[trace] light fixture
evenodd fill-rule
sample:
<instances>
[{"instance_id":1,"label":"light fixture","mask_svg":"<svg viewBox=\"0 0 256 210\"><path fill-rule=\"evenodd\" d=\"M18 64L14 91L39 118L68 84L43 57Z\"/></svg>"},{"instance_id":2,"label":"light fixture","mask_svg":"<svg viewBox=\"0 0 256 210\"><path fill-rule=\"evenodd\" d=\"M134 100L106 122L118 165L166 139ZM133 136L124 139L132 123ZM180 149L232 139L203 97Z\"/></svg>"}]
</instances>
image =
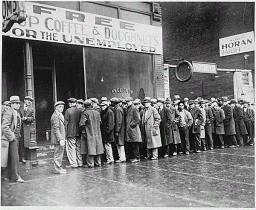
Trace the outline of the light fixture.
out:
<instances>
[{"instance_id":1,"label":"light fixture","mask_svg":"<svg viewBox=\"0 0 256 210\"><path fill-rule=\"evenodd\" d=\"M103 75L101 78L101 82L104 82Z\"/></svg>"}]
</instances>

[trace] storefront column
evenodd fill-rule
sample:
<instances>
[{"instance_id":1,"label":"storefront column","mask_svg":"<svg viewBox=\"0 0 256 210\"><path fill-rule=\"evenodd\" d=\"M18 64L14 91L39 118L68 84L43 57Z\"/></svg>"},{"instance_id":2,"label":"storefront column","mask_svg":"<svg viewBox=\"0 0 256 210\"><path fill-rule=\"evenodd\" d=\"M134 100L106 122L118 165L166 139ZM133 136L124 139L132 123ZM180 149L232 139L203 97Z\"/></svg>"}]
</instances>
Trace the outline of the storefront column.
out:
<instances>
[{"instance_id":1,"label":"storefront column","mask_svg":"<svg viewBox=\"0 0 256 210\"><path fill-rule=\"evenodd\" d=\"M35 99L34 94L34 88L33 69L33 64L32 51L32 47L29 42L26 42L25 51L25 86L26 90L25 94L26 96L30 96ZM30 141L25 141L24 139L24 147L28 148L28 160L32 161L32 163L37 164L37 148L38 150L36 139L36 120L33 121L32 124L30 132ZM35 101L33 101L32 105L34 110L35 110ZM35 116L35 112L34 111L34 116Z\"/></svg>"},{"instance_id":2,"label":"storefront column","mask_svg":"<svg viewBox=\"0 0 256 210\"><path fill-rule=\"evenodd\" d=\"M87 79L86 68L86 64L85 51L85 47L83 47L83 60L84 74L84 81L85 95L85 101L87 98Z\"/></svg>"}]
</instances>

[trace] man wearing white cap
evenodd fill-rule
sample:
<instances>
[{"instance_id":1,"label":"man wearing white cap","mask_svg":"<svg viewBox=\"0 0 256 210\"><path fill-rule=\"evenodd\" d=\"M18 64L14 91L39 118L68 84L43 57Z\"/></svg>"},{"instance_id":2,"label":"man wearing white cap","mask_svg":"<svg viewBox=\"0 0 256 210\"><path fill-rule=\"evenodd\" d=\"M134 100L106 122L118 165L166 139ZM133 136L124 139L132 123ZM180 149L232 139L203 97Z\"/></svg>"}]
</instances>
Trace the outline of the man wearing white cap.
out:
<instances>
[{"instance_id":1,"label":"man wearing white cap","mask_svg":"<svg viewBox=\"0 0 256 210\"><path fill-rule=\"evenodd\" d=\"M18 111L20 107L20 100L19 96L11 96L10 98L11 108L7 110L3 116L2 127L1 125L2 131L2 138L1 136L2 144L2 148L3 150L3 144L4 142L7 148L9 145L9 151L5 154L2 149L1 161L1 166L4 167L8 167L9 171L9 177L14 181L22 183L24 181L20 176L18 173L18 163L19 159L18 152L18 146L20 138L21 123L21 119L20 115ZM8 156L8 152L10 153L9 154L10 160L8 165L7 164ZM3 162L5 159L5 163Z\"/></svg>"},{"instance_id":2,"label":"man wearing white cap","mask_svg":"<svg viewBox=\"0 0 256 210\"><path fill-rule=\"evenodd\" d=\"M54 173L57 174L63 174L67 173L65 169L62 168L63 152L64 154L65 144L65 139L66 135L65 128L65 122L64 117L62 113L64 109L64 104L66 104L62 101L59 101L55 103L55 110L51 117L51 143L54 144L54 155L53 159L54 165Z\"/></svg>"}]
</instances>

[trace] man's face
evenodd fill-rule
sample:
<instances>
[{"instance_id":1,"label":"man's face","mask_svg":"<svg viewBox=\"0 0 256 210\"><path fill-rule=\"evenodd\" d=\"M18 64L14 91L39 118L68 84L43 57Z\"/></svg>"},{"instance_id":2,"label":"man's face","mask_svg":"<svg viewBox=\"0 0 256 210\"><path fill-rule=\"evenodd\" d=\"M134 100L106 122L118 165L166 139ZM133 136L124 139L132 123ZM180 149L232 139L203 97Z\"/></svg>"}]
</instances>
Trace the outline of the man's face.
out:
<instances>
[{"instance_id":1,"label":"man's face","mask_svg":"<svg viewBox=\"0 0 256 210\"><path fill-rule=\"evenodd\" d=\"M132 103L134 102L131 101L127 102L128 107L129 106L133 104Z\"/></svg>"},{"instance_id":2,"label":"man's face","mask_svg":"<svg viewBox=\"0 0 256 210\"><path fill-rule=\"evenodd\" d=\"M194 108L195 106L195 104L190 104L190 106L189 104L190 108Z\"/></svg>"},{"instance_id":3,"label":"man's face","mask_svg":"<svg viewBox=\"0 0 256 210\"><path fill-rule=\"evenodd\" d=\"M235 103L232 103L230 104L233 109L235 107Z\"/></svg>"},{"instance_id":4,"label":"man's face","mask_svg":"<svg viewBox=\"0 0 256 210\"><path fill-rule=\"evenodd\" d=\"M77 104L73 102L69 102L69 107L77 106L75 105Z\"/></svg>"},{"instance_id":5,"label":"man's face","mask_svg":"<svg viewBox=\"0 0 256 210\"><path fill-rule=\"evenodd\" d=\"M29 106L33 103L29 100L24 100L25 104L28 106Z\"/></svg>"},{"instance_id":6,"label":"man's face","mask_svg":"<svg viewBox=\"0 0 256 210\"><path fill-rule=\"evenodd\" d=\"M179 107L182 111L184 109L184 105L185 104L181 103L180 102Z\"/></svg>"},{"instance_id":7,"label":"man's face","mask_svg":"<svg viewBox=\"0 0 256 210\"><path fill-rule=\"evenodd\" d=\"M148 108L149 107L151 103L149 102L150 103L145 103L145 107Z\"/></svg>"},{"instance_id":8,"label":"man's face","mask_svg":"<svg viewBox=\"0 0 256 210\"><path fill-rule=\"evenodd\" d=\"M248 106L249 105L245 103L243 106L245 107L243 108L247 108Z\"/></svg>"},{"instance_id":9,"label":"man's face","mask_svg":"<svg viewBox=\"0 0 256 210\"><path fill-rule=\"evenodd\" d=\"M78 109L82 109L83 104L79 103L76 104L76 105Z\"/></svg>"},{"instance_id":10,"label":"man's face","mask_svg":"<svg viewBox=\"0 0 256 210\"><path fill-rule=\"evenodd\" d=\"M104 110L108 107L105 105L100 107L102 108L100 109Z\"/></svg>"},{"instance_id":11,"label":"man's face","mask_svg":"<svg viewBox=\"0 0 256 210\"><path fill-rule=\"evenodd\" d=\"M125 110L126 109L128 105L126 104L128 103L122 103L122 106Z\"/></svg>"},{"instance_id":12,"label":"man's face","mask_svg":"<svg viewBox=\"0 0 256 210\"><path fill-rule=\"evenodd\" d=\"M64 105L58 105L56 108L57 111L61 113L62 113L64 109Z\"/></svg>"},{"instance_id":13,"label":"man's face","mask_svg":"<svg viewBox=\"0 0 256 210\"><path fill-rule=\"evenodd\" d=\"M13 109L18 110L20 107L20 103L12 103L11 106Z\"/></svg>"},{"instance_id":14,"label":"man's face","mask_svg":"<svg viewBox=\"0 0 256 210\"><path fill-rule=\"evenodd\" d=\"M157 106L160 107L164 106L163 105L163 103L159 102L157 102Z\"/></svg>"}]
</instances>

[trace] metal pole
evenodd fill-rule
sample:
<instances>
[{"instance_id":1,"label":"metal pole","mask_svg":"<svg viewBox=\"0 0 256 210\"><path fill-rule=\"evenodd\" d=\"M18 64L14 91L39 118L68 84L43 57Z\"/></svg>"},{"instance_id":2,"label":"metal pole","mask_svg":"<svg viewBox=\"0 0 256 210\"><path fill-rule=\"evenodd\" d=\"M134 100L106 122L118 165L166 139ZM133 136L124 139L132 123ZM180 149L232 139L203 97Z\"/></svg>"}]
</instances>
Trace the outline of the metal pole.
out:
<instances>
[{"instance_id":1,"label":"metal pole","mask_svg":"<svg viewBox=\"0 0 256 210\"><path fill-rule=\"evenodd\" d=\"M85 101L87 98L87 81L86 68L86 64L85 51L85 47L83 47L83 59L84 73L84 81L85 95Z\"/></svg>"}]
</instances>

